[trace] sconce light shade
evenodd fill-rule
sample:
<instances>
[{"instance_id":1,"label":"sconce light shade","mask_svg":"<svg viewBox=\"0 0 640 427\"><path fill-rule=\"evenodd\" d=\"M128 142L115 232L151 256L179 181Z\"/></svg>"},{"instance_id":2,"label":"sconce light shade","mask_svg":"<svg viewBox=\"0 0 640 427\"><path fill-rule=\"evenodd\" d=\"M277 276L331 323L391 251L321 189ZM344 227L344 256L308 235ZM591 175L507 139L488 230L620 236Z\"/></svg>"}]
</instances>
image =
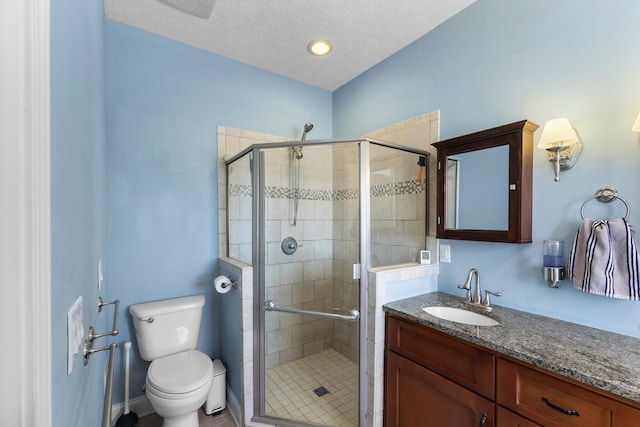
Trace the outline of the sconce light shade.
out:
<instances>
[{"instance_id":1,"label":"sconce light shade","mask_svg":"<svg viewBox=\"0 0 640 427\"><path fill-rule=\"evenodd\" d=\"M571 125L567 118L558 118L548 121L545 125L537 147L548 151L549 161L554 164L555 182L559 181L559 174L560 170L567 170L574 166L582 149L582 146L576 132Z\"/></svg>"},{"instance_id":2,"label":"sconce light shade","mask_svg":"<svg viewBox=\"0 0 640 427\"><path fill-rule=\"evenodd\" d=\"M640 132L640 113L639 113L632 127L632 131L636 132Z\"/></svg>"},{"instance_id":3,"label":"sconce light shade","mask_svg":"<svg viewBox=\"0 0 640 427\"><path fill-rule=\"evenodd\" d=\"M572 127L567 118L557 118L551 120L546 123L543 129L542 135L538 144L538 148L549 149L553 149L557 148L561 149L580 142L575 131Z\"/></svg>"}]
</instances>

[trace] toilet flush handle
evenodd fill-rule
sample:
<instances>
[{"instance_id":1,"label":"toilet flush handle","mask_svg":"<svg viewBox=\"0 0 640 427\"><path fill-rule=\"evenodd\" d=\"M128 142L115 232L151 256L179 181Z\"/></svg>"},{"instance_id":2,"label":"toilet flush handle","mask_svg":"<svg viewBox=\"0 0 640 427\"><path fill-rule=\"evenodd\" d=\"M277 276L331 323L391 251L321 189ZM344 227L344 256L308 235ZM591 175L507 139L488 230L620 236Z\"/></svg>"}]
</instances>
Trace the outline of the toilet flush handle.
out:
<instances>
[{"instance_id":1,"label":"toilet flush handle","mask_svg":"<svg viewBox=\"0 0 640 427\"><path fill-rule=\"evenodd\" d=\"M152 323L154 322L154 318L152 317L148 317L150 318L139 318L139 320L149 322L147 323Z\"/></svg>"}]
</instances>

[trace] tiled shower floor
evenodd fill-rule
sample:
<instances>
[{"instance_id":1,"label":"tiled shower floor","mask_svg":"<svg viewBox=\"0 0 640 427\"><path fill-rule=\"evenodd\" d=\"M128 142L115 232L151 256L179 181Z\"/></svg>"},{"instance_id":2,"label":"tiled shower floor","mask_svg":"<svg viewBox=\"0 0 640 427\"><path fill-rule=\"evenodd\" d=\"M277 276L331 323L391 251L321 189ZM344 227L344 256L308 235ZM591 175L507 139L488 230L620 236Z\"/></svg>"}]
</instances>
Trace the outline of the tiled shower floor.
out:
<instances>
[{"instance_id":1,"label":"tiled shower floor","mask_svg":"<svg viewBox=\"0 0 640 427\"><path fill-rule=\"evenodd\" d=\"M265 381L266 389L265 396L266 400L265 405L266 415L278 418L290 419L338 427L356 427L358 422L358 369L356 364L334 350L326 350L274 368L267 369ZM329 392L319 397L313 390L323 387Z\"/></svg>"}]
</instances>

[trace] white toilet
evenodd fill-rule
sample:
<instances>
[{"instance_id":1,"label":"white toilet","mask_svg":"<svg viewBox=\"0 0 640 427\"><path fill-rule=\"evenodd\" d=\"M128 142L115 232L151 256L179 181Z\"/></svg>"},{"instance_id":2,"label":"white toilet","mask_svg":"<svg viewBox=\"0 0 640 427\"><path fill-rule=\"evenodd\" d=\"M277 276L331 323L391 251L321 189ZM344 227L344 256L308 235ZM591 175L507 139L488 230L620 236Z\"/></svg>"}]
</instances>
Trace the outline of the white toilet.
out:
<instances>
[{"instance_id":1,"label":"white toilet","mask_svg":"<svg viewBox=\"0 0 640 427\"><path fill-rule=\"evenodd\" d=\"M147 397L157 414L163 418L163 427L198 427L198 410L207 399L213 380L213 363L207 355L196 350L203 308L205 299L203 295L192 296L133 305L128 309L133 319L140 356L145 360L152 362L148 369L145 388Z\"/></svg>"}]
</instances>

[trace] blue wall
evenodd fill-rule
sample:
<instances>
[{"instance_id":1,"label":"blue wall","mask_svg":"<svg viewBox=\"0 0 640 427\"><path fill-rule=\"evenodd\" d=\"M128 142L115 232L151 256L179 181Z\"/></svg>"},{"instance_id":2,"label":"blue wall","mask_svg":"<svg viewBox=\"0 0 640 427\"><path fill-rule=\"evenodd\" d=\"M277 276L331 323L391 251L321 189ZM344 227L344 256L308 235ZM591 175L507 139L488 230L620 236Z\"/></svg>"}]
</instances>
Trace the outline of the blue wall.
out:
<instances>
[{"instance_id":1,"label":"blue wall","mask_svg":"<svg viewBox=\"0 0 640 427\"><path fill-rule=\"evenodd\" d=\"M101 0L59 0L51 3L51 163L52 293L52 390L53 426L99 426L102 412L102 394L104 362L106 358L104 352L92 356L89 366L83 366L81 349L71 375L67 377L67 312L78 296L83 296L85 333L90 325L99 331L111 326L111 317L106 321L105 314L98 315L97 261L105 257L105 188L104 173L105 123L103 45L103 5ZM95 342L99 346L106 345L107 339Z\"/></svg>"},{"instance_id":2,"label":"blue wall","mask_svg":"<svg viewBox=\"0 0 640 427\"><path fill-rule=\"evenodd\" d=\"M107 101L107 192L106 201L109 296L120 299L122 324L118 342L133 341L131 397L140 396L148 364L139 358L128 308L131 304L180 296L203 293L207 297L198 349L220 358L220 324L229 320L221 317L221 298L212 288L218 254L217 152L216 126L222 125L289 137L299 137L306 121L314 122L314 138L330 138L332 134L331 93L303 84L111 21L105 21L105 54ZM115 402L123 401L121 374L116 384Z\"/></svg>"},{"instance_id":3,"label":"blue wall","mask_svg":"<svg viewBox=\"0 0 640 427\"><path fill-rule=\"evenodd\" d=\"M637 20L640 15L640 3L633 0L610 2L603 8L582 0L544 1L479 0L432 32L334 92L333 104L334 138L360 134L436 109L441 110L441 139L448 138L528 118L541 126L549 119L567 116L583 141L584 148L576 167L561 174L561 181L556 184L544 151L536 149L534 154L533 243L521 245L450 241L452 263L440 265L439 290L459 295L455 286L463 281L469 268L478 267L485 288L504 293L494 303L640 337L640 312L637 302L610 299L583 293L562 282L562 289L547 289L541 273L543 239L561 239L570 247L580 220L580 205L600 187L615 186L631 206L630 224L640 225L640 143L638 134L629 130L640 109L640 55L636 54L640 31ZM596 201L588 205L587 216L621 216L625 209L620 203L609 206L607 212Z\"/></svg>"}]
</instances>

